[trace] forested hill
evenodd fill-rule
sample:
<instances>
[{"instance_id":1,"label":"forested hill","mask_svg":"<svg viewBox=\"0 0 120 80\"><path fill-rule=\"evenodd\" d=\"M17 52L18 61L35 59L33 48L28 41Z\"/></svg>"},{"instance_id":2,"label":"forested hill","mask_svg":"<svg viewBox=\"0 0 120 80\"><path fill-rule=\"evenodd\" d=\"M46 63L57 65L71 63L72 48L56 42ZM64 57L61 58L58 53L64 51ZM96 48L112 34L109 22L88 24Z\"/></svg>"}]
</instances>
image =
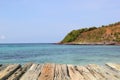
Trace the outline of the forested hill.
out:
<instances>
[{"instance_id":1,"label":"forested hill","mask_svg":"<svg viewBox=\"0 0 120 80\"><path fill-rule=\"evenodd\" d=\"M102 25L102 26L97 28L97 27L84 28L76 30L74 30L67 34L64 39L59 43L64 44L119 44L120 42L120 22L117 22L117 23L106 25Z\"/></svg>"}]
</instances>

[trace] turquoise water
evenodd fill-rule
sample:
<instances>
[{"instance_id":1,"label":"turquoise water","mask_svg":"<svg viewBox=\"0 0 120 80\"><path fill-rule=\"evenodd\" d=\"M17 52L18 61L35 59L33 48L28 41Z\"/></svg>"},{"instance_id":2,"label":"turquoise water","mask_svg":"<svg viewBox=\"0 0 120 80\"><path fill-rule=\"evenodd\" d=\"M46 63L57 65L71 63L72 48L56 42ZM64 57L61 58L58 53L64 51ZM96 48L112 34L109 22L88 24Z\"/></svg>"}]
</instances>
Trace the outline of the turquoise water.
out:
<instances>
[{"instance_id":1,"label":"turquoise water","mask_svg":"<svg viewBox=\"0 0 120 80\"><path fill-rule=\"evenodd\" d=\"M37 63L56 63L73 64L77 64L84 65L92 63L100 64L104 64L108 62L111 62L120 63L120 46L116 46L96 45L66 45L48 44L0 44L0 62L1 64L16 63L36 62Z\"/></svg>"}]
</instances>

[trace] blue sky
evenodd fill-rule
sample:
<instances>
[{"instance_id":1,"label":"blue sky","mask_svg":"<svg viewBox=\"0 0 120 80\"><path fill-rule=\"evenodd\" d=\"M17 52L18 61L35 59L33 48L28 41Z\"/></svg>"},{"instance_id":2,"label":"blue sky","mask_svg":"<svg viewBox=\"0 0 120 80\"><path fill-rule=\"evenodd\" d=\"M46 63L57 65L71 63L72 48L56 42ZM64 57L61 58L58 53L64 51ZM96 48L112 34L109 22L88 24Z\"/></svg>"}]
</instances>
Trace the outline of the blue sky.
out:
<instances>
[{"instance_id":1,"label":"blue sky","mask_svg":"<svg viewBox=\"0 0 120 80\"><path fill-rule=\"evenodd\" d=\"M104 25L120 21L120 4L119 6L120 1L118 0L0 0L0 43L43 43L47 43L58 42L63 39L66 34L70 31L74 29L77 29L85 27L98 26Z\"/></svg>"}]
</instances>

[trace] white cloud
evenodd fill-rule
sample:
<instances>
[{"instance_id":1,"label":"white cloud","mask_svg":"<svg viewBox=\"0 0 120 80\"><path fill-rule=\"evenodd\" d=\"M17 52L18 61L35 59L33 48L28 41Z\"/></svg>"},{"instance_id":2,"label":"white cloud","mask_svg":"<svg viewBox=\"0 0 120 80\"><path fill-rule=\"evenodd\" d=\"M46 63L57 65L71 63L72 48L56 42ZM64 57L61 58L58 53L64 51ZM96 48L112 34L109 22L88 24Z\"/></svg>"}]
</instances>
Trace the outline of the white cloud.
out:
<instances>
[{"instance_id":1,"label":"white cloud","mask_svg":"<svg viewBox=\"0 0 120 80\"><path fill-rule=\"evenodd\" d=\"M5 35L0 35L0 40L4 40L6 37Z\"/></svg>"}]
</instances>

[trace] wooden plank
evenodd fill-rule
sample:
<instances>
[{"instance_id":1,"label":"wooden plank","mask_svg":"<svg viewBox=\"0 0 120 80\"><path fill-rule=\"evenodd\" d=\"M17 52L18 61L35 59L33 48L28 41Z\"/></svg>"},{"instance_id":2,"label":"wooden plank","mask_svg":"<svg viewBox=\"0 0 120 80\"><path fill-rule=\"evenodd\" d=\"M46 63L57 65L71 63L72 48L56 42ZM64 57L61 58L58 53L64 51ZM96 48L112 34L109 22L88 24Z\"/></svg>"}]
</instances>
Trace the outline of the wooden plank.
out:
<instances>
[{"instance_id":1,"label":"wooden plank","mask_svg":"<svg viewBox=\"0 0 120 80\"><path fill-rule=\"evenodd\" d=\"M70 80L85 80L83 76L79 73L80 72L76 70L75 66L71 65L68 65L69 74L70 76Z\"/></svg>"},{"instance_id":2,"label":"wooden plank","mask_svg":"<svg viewBox=\"0 0 120 80\"><path fill-rule=\"evenodd\" d=\"M28 63L26 64L22 67L18 69L15 73L10 76L7 80L17 80L29 69L32 64L33 63Z\"/></svg>"},{"instance_id":3,"label":"wooden plank","mask_svg":"<svg viewBox=\"0 0 120 80\"><path fill-rule=\"evenodd\" d=\"M22 66L18 64L6 65L0 65L0 80L120 80L120 64L111 63L107 63L106 66L101 66L94 64L90 64L84 67L85 66L77 66L62 64L43 64L45 65L28 63L26 64L21 67Z\"/></svg>"},{"instance_id":4,"label":"wooden plank","mask_svg":"<svg viewBox=\"0 0 120 80\"><path fill-rule=\"evenodd\" d=\"M109 73L111 72L108 72L101 66L93 64L94 65L90 65L91 69L95 71L103 77L103 79L101 80L120 80L118 79L111 74Z\"/></svg>"},{"instance_id":5,"label":"wooden plank","mask_svg":"<svg viewBox=\"0 0 120 80\"><path fill-rule=\"evenodd\" d=\"M4 70L8 65L3 65L0 67L0 71Z\"/></svg>"},{"instance_id":6,"label":"wooden plank","mask_svg":"<svg viewBox=\"0 0 120 80\"><path fill-rule=\"evenodd\" d=\"M11 75L18 69L21 67L19 64L12 64L14 65L10 65L2 71L0 73L0 80L5 80Z\"/></svg>"},{"instance_id":7,"label":"wooden plank","mask_svg":"<svg viewBox=\"0 0 120 80\"><path fill-rule=\"evenodd\" d=\"M38 79L39 80L54 80L54 76L55 64L45 64L42 69L41 74Z\"/></svg>"},{"instance_id":8,"label":"wooden plank","mask_svg":"<svg viewBox=\"0 0 120 80\"><path fill-rule=\"evenodd\" d=\"M82 74L85 79L86 80L97 80L90 72L86 67L82 66L77 66L78 71Z\"/></svg>"},{"instance_id":9,"label":"wooden plank","mask_svg":"<svg viewBox=\"0 0 120 80\"><path fill-rule=\"evenodd\" d=\"M69 71L68 70L68 66L66 64L62 64L64 65L61 65L61 69L63 74L62 73L63 80L70 80ZM64 77L63 78L63 76L64 76Z\"/></svg>"},{"instance_id":10,"label":"wooden plank","mask_svg":"<svg viewBox=\"0 0 120 80\"><path fill-rule=\"evenodd\" d=\"M102 66L102 70L105 71L106 74L109 75L109 76L108 80L120 80L120 72L119 74L116 72L112 70L108 67L104 66ZM111 77L112 77L112 78L111 79Z\"/></svg>"},{"instance_id":11,"label":"wooden plank","mask_svg":"<svg viewBox=\"0 0 120 80\"><path fill-rule=\"evenodd\" d=\"M42 65L37 64L33 64L30 68L20 79L21 80L37 80L39 75L40 75Z\"/></svg>"},{"instance_id":12,"label":"wooden plank","mask_svg":"<svg viewBox=\"0 0 120 80\"><path fill-rule=\"evenodd\" d=\"M26 71L34 64L32 63L26 63L25 65L24 63L23 70L23 71L27 72Z\"/></svg>"},{"instance_id":13,"label":"wooden plank","mask_svg":"<svg viewBox=\"0 0 120 80\"><path fill-rule=\"evenodd\" d=\"M87 66L86 67L97 80L105 80L104 75L103 77L100 73L99 75L100 70L95 69L97 68L96 64L90 64Z\"/></svg>"},{"instance_id":14,"label":"wooden plank","mask_svg":"<svg viewBox=\"0 0 120 80\"><path fill-rule=\"evenodd\" d=\"M70 80L69 76L68 75L68 71L67 73L68 69L67 71L67 65L56 64L55 69L55 73L54 80Z\"/></svg>"},{"instance_id":15,"label":"wooden plank","mask_svg":"<svg viewBox=\"0 0 120 80\"><path fill-rule=\"evenodd\" d=\"M36 71L35 71L32 79L30 80L37 80L41 72L42 66L43 65L39 65L37 69L36 67Z\"/></svg>"},{"instance_id":16,"label":"wooden plank","mask_svg":"<svg viewBox=\"0 0 120 80\"><path fill-rule=\"evenodd\" d=\"M61 69L61 65L56 64L55 69L55 73L54 80L62 80L62 76Z\"/></svg>"},{"instance_id":17,"label":"wooden plank","mask_svg":"<svg viewBox=\"0 0 120 80\"><path fill-rule=\"evenodd\" d=\"M109 66L108 67L107 65L103 67L103 70L107 70L105 71L117 78L120 79L120 72L114 69Z\"/></svg>"},{"instance_id":18,"label":"wooden plank","mask_svg":"<svg viewBox=\"0 0 120 80\"><path fill-rule=\"evenodd\" d=\"M106 67L107 66L114 70L118 72L120 72L120 64L110 63L106 63Z\"/></svg>"}]
</instances>

